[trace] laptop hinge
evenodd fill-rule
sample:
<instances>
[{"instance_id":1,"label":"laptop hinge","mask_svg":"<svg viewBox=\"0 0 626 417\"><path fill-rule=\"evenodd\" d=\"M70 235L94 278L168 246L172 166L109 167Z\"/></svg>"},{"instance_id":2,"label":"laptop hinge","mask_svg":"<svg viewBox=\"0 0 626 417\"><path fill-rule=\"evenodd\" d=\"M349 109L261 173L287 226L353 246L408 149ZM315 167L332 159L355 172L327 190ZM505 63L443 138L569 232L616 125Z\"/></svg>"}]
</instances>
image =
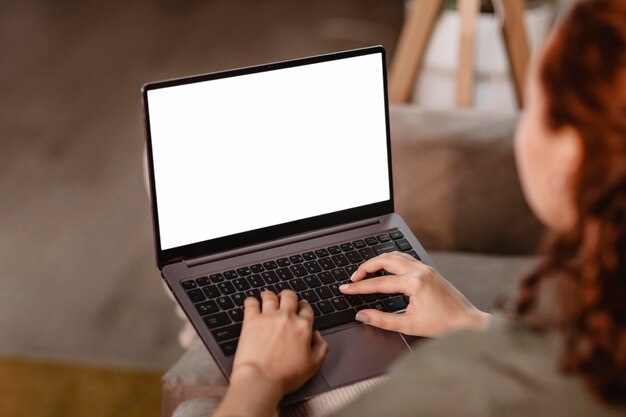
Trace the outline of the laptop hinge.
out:
<instances>
[{"instance_id":1,"label":"laptop hinge","mask_svg":"<svg viewBox=\"0 0 626 417\"><path fill-rule=\"evenodd\" d=\"M380 223L378 219L369 219L366 220L329 228L322 229L264 243L220 253L191 259L182 261L189 267L192 267L203 264L243 255L264 250L299 242L355 229L373 225Z\"/></svg>"}]
</instances>

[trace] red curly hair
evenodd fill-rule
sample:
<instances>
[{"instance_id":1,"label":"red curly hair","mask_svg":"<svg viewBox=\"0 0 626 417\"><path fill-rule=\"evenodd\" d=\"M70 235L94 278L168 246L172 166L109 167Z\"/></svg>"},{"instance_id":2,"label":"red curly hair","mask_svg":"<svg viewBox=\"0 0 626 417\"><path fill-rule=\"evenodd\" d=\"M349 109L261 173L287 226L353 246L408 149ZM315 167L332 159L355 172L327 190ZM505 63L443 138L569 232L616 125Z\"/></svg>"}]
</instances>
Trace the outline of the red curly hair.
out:
<instances>
[{"instance_id":1,"label":"red curly hair","mask_svg":"<svg viewBox=\"0 0 626 417\"><path fill-rule=\"evenodd\" d=\"M547 101L545 124L555 131L567 126L575 128L582 140L584 156L576 190L578 221L573 231L555 237L548 249L546 258L542 265L522 283L516 308L518 316L527 317L536 310L542 281L559 277L560 306L565 316L558 326L564 337L565 349L561 360L564 372L582 377L593 394L600 399L613 404L626 404L626 0L584 0L578 2L556 30L546 50L539 68L539 78Z\"/></svg>"}]
</instances>

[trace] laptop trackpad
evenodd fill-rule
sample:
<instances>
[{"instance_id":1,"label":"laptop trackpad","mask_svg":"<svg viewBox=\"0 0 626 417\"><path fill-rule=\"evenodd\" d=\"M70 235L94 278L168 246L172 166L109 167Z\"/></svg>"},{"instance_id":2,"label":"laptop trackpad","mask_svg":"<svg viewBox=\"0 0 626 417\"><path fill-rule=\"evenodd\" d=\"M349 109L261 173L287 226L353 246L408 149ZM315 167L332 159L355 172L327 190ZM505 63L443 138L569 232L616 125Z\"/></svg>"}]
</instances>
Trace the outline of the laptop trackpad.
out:
<instances>
[{"instance_id":1,"label":"laptop trackpad","mask_svg":"<svg viewBox=\"0 0 626 417\"><path fill-rule=\"evenodd\" d=\"M385 331L366 325L359 325L335 333L323 335L329 345L329 353L322 367L321 372L328 384L332 387L336 387L367 378L382 374L391 362L403 352L408 352L409 348L402 338L398 333Z\"/></svg>"}]
</instances>

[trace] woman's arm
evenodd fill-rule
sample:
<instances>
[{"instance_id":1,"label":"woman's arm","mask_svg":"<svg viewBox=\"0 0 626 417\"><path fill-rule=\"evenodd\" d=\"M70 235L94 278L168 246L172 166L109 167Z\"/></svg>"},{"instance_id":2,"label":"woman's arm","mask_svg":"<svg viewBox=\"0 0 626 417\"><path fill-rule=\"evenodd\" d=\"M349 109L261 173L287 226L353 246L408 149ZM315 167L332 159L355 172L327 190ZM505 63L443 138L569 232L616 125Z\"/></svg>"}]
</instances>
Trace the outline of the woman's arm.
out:
<instances>
[{"instance_id":1,"label":"woman's arm","mask_svg":"<svg viewBox=\"0 0 626 417\"><path fill-rule=\"evenodd\" d=\"M294 291L284 290L278 296L268 290L262 293L262 306L255 298L250 297L245 300L244 318L241 335L234 361L229 388L225 397L216 411L213 417L230 416L272 416L283 396L301 386L319 370L328 350L328 346L319 333L312 330L313 320L313 310L306 301L299 301Z\"/></svg>"},{"instance_id":2,"label":"woman's arm","mask_svg":"<svg viewBox=\"0 0 626 417\"><path fill-rule=\"evenodd\" d=\"M477 309L453 286L431 267L416 260L408 254L397 252L391 252L371 259L365 262L356 270L351 278L353 282L338 287L344 294L399 293L406 295L410 300L405 313L399 314L387 313L372 309L361 310L356 317L359 321L381 328L416 336L437 337L447 332L463 328L485 329L491 320L491 315ZM374 278L364 279L370 274L384 269L389 275Z\"/></svg>"}]
</instances>

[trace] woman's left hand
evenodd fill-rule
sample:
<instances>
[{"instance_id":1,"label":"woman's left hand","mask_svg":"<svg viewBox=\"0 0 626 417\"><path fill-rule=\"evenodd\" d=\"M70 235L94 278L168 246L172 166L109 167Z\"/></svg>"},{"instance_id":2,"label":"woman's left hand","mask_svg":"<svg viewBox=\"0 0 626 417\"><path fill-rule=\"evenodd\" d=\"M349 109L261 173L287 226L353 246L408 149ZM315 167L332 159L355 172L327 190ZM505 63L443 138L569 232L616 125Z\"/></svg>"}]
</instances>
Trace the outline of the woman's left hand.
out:
<instances>
[{"instance_id":1,"label":"woman's left hand","mask_svg":"<svg viewBox=\"0 0 626 417\"><path fill-rule=\"evenodd\" d=\"M260 416L272 416L283 395L298 389L319 370L328 351L328 345L318 332L312 329L314 314L310 305L305 301L299 301L295 292L285 289L278 296L270 291L261 292L262 304L252 297L245 299L244 317L241 334L234 360L230 381L230 386L224 399L213 416L251 415Z\"/></svg>"},{"instance_id":2,"label":"woman's left hand","mask_svg":"<svg viewBox=\"0 0 626 417\"><path fill-rule=\"evenodd\" d=\"M242 331L234 361L231 379L236 380L240 373L257 372L262 379L279 388L281 396L293 391L298 388L314 375L321 366L328 350L327 344L318 332L313 332L312 328L314 316L311 306L305 301L298 302L296 293L286 289L279 296L267 290L261 294L262 304L252 297L246 298Z\"/></svg>"}]
</instances>

